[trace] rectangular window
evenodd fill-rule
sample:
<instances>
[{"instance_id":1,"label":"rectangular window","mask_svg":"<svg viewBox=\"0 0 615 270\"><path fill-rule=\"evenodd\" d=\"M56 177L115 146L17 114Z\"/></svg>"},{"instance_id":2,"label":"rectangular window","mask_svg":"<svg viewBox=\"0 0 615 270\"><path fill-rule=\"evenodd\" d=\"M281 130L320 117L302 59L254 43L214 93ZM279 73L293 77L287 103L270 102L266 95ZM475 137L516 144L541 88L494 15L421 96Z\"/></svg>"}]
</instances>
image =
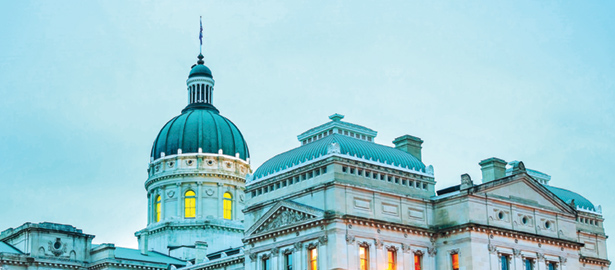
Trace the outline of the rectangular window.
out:
<instances>
[{"instance_id":1,"label":"rectangular window","mask_svg":"<svg viewBox=\"0 0 615 270\"><path fill-rule=\"evenodd\" d=\"M263 268L261 269L266 270L271 270L270 261L270 259L268 258L263 258L262 262Z\"/></svg>"},{"instance_id":2,"label":"rectangular window","mask_svg":"<svg viewBox=\"0 0 615 270\"><path fill-rule=\"evenodd\" d=\"M359 250L360 270L368 270L369 268L369 259L368 248L365 246L359 246Z\"/></svg>"},{"instance_id":3,"label":"rectangular window","mask_svg":"<svg viewBox=\"0 0 615 270\"><path fill-rule=\"evenodd\" d=\"M309 270L317 270L318 268L318 253L317 248L313 248L308 250L308 254Z\"/></svg>"},{"instance_id":4,"label":"rectangular window","mask_svg":"<svg viewBox=\"0 0 615 270\"><path fill-rule=\"evenodd\" d=\"M451 254L452 269L455 270L459 270L459 257L457 253L453 253L455 254Z\"/></svg>"},{"instance_id":5,"label":"rectangular window","mask_svg":"<svg viewBox=\"0 0 615 270\"><path fill-rule=\"evenodd\" d=\"M284 259L284 270L292 270L293 268L292 269L293 262L292 258L293 254L291 253L287 253L289 254L285 254Z\"/></svg>"},{"instance_id":6,"label":"rectangular window","mask_svg":"<svg viewBox=\"0 0 615 270\"><path fill-rule=\"evenodd\" d=\"M415 254L414 257L415 270L422 270L422 255L418 254Z\"/></svg>"},{"instance_id":7,"label":"rectangular window","mask_svg":"<svg viewBox=\"0 0 615 270\"><path fill-rule=\"evenodd\" d=\"M396 265L396 251L394 250L387 250L387 270L394 270L397 268Z\"/></svg>"},{"instance_id":8,"label":"rectangular window","mask_svg":"<svg viewBox=\"0 0 615 270\"><path fill-rule=\"evenodd\" d=\"M524 269L527 270L534 270L533 267L533 261L531 259L527 259L527 257L524 261Z\"/></svg>"},{"instance_id":9,"label":"rectangular window","mask_svg":"<svg viewBox=\"0 0 615 270\"><path fill-rule=\"evenodd\" d=\"M509 260L508 256L504 255L502 255L500 256L501 260L501 270L510 270L509 265Z\"/></svg>"}]
</instances>

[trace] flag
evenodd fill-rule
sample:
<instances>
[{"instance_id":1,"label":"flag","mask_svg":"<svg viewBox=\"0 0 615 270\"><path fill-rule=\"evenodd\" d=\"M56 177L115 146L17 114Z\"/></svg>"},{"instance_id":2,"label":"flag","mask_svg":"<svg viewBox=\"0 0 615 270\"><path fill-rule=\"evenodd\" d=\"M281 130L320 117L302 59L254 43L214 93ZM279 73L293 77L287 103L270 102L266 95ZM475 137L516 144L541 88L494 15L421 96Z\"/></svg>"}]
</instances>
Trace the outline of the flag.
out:
<instances>
[{"instance_id":1,"label":"flag","mask_svg":"<svg viewBox=\"0 0 615 270\"><path fill-rule=\"evenodd\" d=\"M202 21L202 17L200 17L200 32L199 37L200 41L200 45L202 45L203 32Z\"/></svg>"}]
</instances>

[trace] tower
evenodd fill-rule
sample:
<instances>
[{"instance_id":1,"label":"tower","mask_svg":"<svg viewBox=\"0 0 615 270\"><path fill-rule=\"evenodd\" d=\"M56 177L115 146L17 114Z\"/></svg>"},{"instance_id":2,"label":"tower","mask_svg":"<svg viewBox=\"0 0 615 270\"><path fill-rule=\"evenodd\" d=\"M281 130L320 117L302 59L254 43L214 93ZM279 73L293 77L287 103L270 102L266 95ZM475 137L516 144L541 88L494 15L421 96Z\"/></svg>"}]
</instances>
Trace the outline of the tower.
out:
<instances>
[{"instance_id":1,"label":"tower","mask_svg":"<svg viewBox=\"0 0 615 270\"><path fill-rule=\"evenodd\" d=\"M168 121L160 131L153 143L145 188L147 191L148 205L147 227L135 233L138 238L140 251L144 254L151 250L188 260L194 259L208 252L213 252L243 245L241 241L244 232L243 219L245 177L251 171L249 161L249 150L241 132L230 120L221 115L213 103L214 81L211 70L204 64L203 55L199 54L197 64L193 65L187 80L188 105L182 110L181 114Z\"/></svg>"}]
</instances>

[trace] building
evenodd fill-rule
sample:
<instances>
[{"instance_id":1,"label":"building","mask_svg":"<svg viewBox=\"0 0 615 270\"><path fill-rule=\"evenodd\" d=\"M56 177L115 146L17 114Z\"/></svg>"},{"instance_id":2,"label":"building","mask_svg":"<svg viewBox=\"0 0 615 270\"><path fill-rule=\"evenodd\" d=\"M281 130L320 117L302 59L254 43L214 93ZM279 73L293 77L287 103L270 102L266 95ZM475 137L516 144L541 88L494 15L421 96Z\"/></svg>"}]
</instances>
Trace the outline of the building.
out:
<instances>
[{"instance_id":1,"label":"building","mask_svg":"<svg viewBox=\"0 0 615 270\"><path fill-rule=\"evenodd\" d=\"M395 148L375 143L377 132L369 128L343 121L344 115L333 114L328 122L308 130L298 136L299 146L271 158L254 171L250 166L249 150L240 130L213 105L214 81L212 73L199 55L189 74L187 82L187 106L161 129L153 144L145 187L148 203L147 227L135 233L139 243L139 250L116 247L112 244L92 245L93 236L71 226L51 223L26 224L15 229L10 228L0 233L0 266L2 270L51 269L147 269L180 269L191 270L224 269L276 270L359 269L451 269L455 270L510 269L608 269L610 263L606 254L606 237L601 210L579 194L550 185L550 175L526 168L523 162L490 158L480 161L482 180L474 182L467 174L460 175L459 185L437 190L433 166L427 166L422 159L422 139L404 134L393 141Z\"/></svg>"}]
</instances>

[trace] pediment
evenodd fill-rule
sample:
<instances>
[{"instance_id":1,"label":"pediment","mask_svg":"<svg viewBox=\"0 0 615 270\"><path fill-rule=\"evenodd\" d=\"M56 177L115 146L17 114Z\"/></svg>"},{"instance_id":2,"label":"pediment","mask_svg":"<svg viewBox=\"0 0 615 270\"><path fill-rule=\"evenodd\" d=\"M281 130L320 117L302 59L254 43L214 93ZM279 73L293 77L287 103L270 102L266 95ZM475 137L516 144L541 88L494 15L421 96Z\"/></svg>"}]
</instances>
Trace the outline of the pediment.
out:
<instances>
[{"instance_id":1,"label":"pediment","mask_svg":"<svg viewBox=\"0 0 615 270\"><path fill-rule=\"evenodd\" d=\"M522 204L534 207L541 207L561 211L567 213L574 214L575 212L574 208L569 205L528 175L524 173L500 180L497 180L487 184L485 188L480 191L486 193L488 197L496 197L505 199Z\"/></svg>"},{"instance_id":2,"label":"pediment","mask_svg":"<svg viewBox=\"0 0 615 270\"><path fill-rule=\"evenodd\" d=\"M268 232L291 227L301 224L307 223L311 221L324 217L324 211L306 205L300 204L290 201L281 201L276 204L261 217L251 228L246 231L246 236Z\"/></svg>"}]
</instances>

